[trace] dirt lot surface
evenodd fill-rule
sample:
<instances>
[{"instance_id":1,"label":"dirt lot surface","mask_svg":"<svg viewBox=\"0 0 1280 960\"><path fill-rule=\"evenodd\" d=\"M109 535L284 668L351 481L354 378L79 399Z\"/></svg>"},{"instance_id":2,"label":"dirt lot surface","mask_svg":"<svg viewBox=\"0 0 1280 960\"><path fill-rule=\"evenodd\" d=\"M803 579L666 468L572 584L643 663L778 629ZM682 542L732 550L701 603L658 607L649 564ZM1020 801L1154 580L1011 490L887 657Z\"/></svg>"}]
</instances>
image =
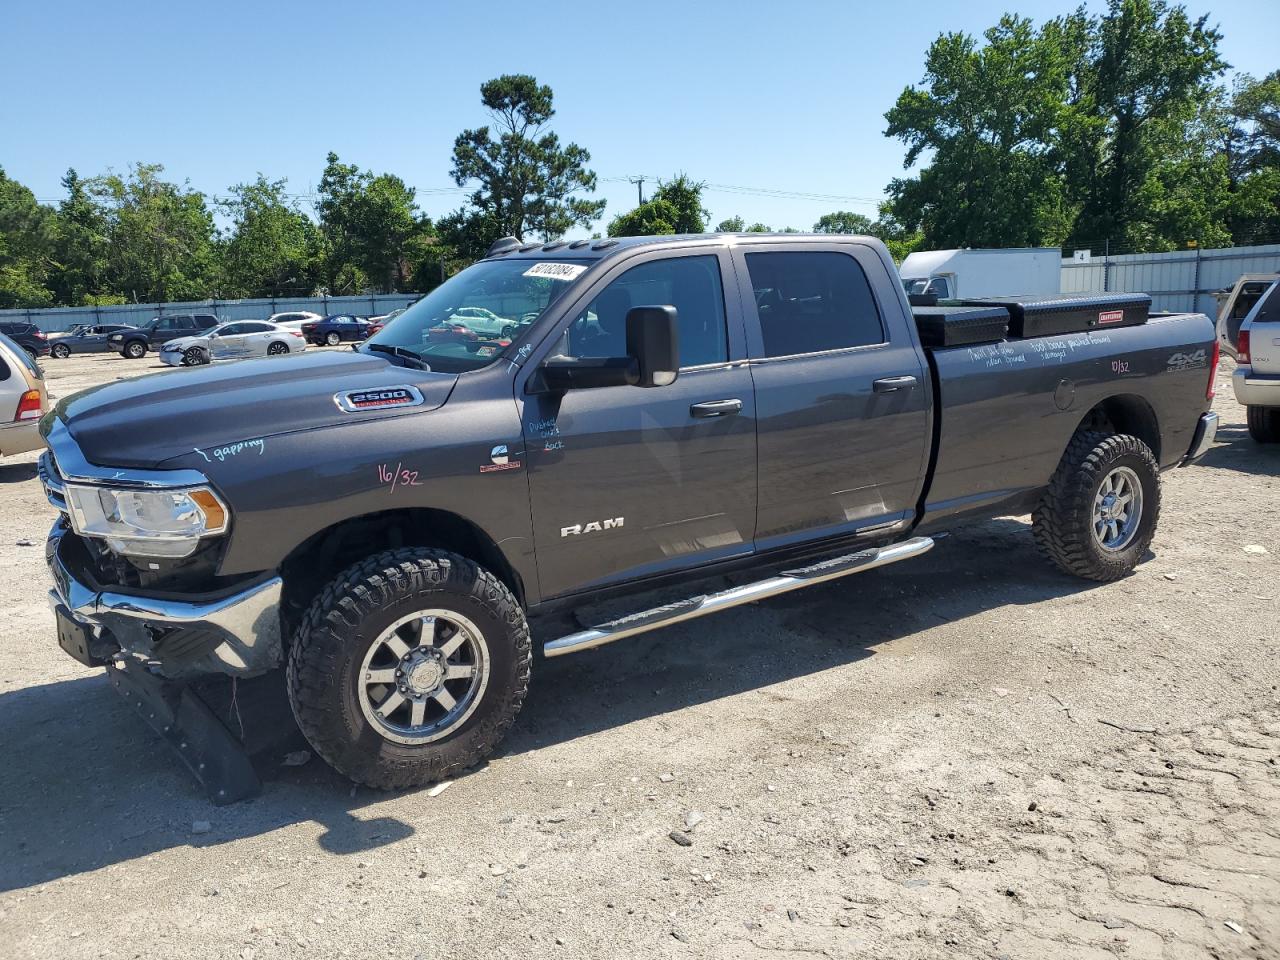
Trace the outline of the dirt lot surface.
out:
<instances>
[{"instance_id":1,"label":"dirt lot surface","mask_svg":"<svg viewBox=\"0 0 1280 960\"><path fill-rule=\"evenodd\" d=\"M1251 442L1224 366L1216 407L1225 420L1219 444L1199 466L1165 474L1163 511L1153 553L1128 580L1102 587L1065 578L1037 557L1025 519L1001 519L959 532L923 558L559 660L536 663L528 705L498 757L444 790L391 795L353 789L317 761L285 767L284 754L305 747L287 719L270 721L280 742L258 757L266 791L257 800L219 809L208 804L158 740L95 671L83 669L56 648L41 546L52 517L26 456L0 468L0 953L8 957L561 957L1176 958L1280 958L1280 706L1277 702L1280 520L1280 452ZM107 356L43 362L56 395L156 367Z\"/></svg>"}]
</instances>

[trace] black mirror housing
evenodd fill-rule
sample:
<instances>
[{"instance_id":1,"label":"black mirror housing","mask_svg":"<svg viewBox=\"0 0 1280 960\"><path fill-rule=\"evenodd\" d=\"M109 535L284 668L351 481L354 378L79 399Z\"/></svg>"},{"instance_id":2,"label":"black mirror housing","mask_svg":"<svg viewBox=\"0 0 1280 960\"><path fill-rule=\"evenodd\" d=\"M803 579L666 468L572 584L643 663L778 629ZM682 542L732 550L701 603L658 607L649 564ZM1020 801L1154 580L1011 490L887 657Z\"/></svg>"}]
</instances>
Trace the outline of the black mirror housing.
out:
<instances>
[{"instance_id":1,"label":"black mirror housing","mask_svg":"<svg viewBox=\"0 0 1280 960\"><path fill-rule=\"evenodd\" d=\"M640 377L638 364L632 357L612 358L579 358L557 357L546 361L529 381L533 392L563 393L573 389L589 389L613 386L638 385Z\"/></svg>"},{"instance_id":2,"label":"black mirror housing","mask_svg":"<svg viewBox=\"0 0 1280 960\"><path fill-rule=\"evenodd\" d=\"M670 385L677 379L679 368L678 319L675 306L640 306L631 308L626 315L626 339L627 353L638 365L637 387L657 387Z\"/></svg>"}]
</instances>

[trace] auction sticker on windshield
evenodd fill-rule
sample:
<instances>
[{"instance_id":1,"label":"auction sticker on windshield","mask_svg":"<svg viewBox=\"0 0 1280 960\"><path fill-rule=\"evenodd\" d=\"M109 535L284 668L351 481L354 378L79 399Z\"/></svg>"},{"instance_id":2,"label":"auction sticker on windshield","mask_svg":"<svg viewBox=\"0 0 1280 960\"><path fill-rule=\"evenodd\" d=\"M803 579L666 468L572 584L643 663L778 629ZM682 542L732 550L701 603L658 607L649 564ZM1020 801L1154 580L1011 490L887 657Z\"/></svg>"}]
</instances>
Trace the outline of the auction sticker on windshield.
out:
<instances>
[{"instance_id":1,"label":"auction sticker on windshield","mask_svg":"<svg viewBox=\"0 0 1280 960\"><path fill-rule=\"evenodd\" d=\"M587 269L586 265L550 262L540 262L524 272L523 276L538 277L546 277L552 279L564 281L573 281Z\"/></svg>"}]
</instances>

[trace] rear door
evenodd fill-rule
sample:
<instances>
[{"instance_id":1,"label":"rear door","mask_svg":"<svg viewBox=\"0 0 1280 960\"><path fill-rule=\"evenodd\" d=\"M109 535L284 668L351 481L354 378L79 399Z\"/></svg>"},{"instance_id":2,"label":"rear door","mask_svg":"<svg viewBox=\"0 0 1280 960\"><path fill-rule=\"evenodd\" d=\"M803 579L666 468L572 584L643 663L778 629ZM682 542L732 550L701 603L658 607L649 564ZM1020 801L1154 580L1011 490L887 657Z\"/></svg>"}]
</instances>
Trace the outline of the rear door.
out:
<instances>
[{"instance_id":1,"label":"rear door","mask_svg":"<svg viewBox=\"0 0 1280 960\"><path fill-rule=\"evenodd\" d=\"M740 244L733 253L743 282L758 427L759 483L756 546L761 551L813 539L886 535L910 525L927 466L931 425L931 394L923 356L906 327L896 282L872 246L848 243Z\"/></svg>"},{"instance_id":2,"label":"rear door","mask_svg":"<svg viewBox=\"0 0 1280 960\"><path fill-rule=\"evenodd\" d=\"M171 315L160 319L149 335L149 339L152 345L161 345L169 340L192 333L190 325L191 316L177 315Z\"/></svg>"},{"instance_id":3,"label":"rear door","mask_svg":"<svg viewBox=\"0 0 1280 960\"><path fill-rule=\"evenodd\" d=\"M570 304L555 338L526 364L516 380L522 418L541 594L551 597L629 579L669 572L750 553L755 521L756 469L754 398L732 265L726 248L703 245L690 249L643 252L615 265ZM561 395L523 393L523 383L548 356L608 357L625 356L625 316L632 306L673 305L678 311L681 371L673 385L651 388L625 386L571 390ZM507 464L506 449L494 453L496 470Z\"/></svg>"},{"instance_id":4,"label":"rear door","mask_svg":"<svg viewBox=\"0 0 1280 960\"><path fill-rule=\"evenodd\" d=\"M1268 376L1280 376L1280 283L1274 283L1259 301L1243 325L1250 335L1250 366L1253 373Z\"/></svg>"}]
</instances>

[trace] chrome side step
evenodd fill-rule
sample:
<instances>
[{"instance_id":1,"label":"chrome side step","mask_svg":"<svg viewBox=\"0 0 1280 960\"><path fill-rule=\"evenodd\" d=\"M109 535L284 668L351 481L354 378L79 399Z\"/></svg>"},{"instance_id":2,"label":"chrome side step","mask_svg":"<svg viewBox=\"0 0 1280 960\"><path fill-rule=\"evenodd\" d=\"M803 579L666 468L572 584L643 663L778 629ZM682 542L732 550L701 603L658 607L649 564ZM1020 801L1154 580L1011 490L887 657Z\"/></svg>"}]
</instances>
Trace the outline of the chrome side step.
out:
<instances>
[{"instance_id":1,"label":"chrome side step","mask_svg":"<svg viewBox=\"0 0 1280 960\"><path fill-rule=\"evenodd\" d=\"M831 580L883 566L921 555L935 546L931 537L917 537L878 549L870 549L838 557L794 570L786 571L772 578L711 594L698 596L646 610L549 641L544 646L544 654L550 658L592 648L634 635Z\"/></svg>"}]
</instances>

